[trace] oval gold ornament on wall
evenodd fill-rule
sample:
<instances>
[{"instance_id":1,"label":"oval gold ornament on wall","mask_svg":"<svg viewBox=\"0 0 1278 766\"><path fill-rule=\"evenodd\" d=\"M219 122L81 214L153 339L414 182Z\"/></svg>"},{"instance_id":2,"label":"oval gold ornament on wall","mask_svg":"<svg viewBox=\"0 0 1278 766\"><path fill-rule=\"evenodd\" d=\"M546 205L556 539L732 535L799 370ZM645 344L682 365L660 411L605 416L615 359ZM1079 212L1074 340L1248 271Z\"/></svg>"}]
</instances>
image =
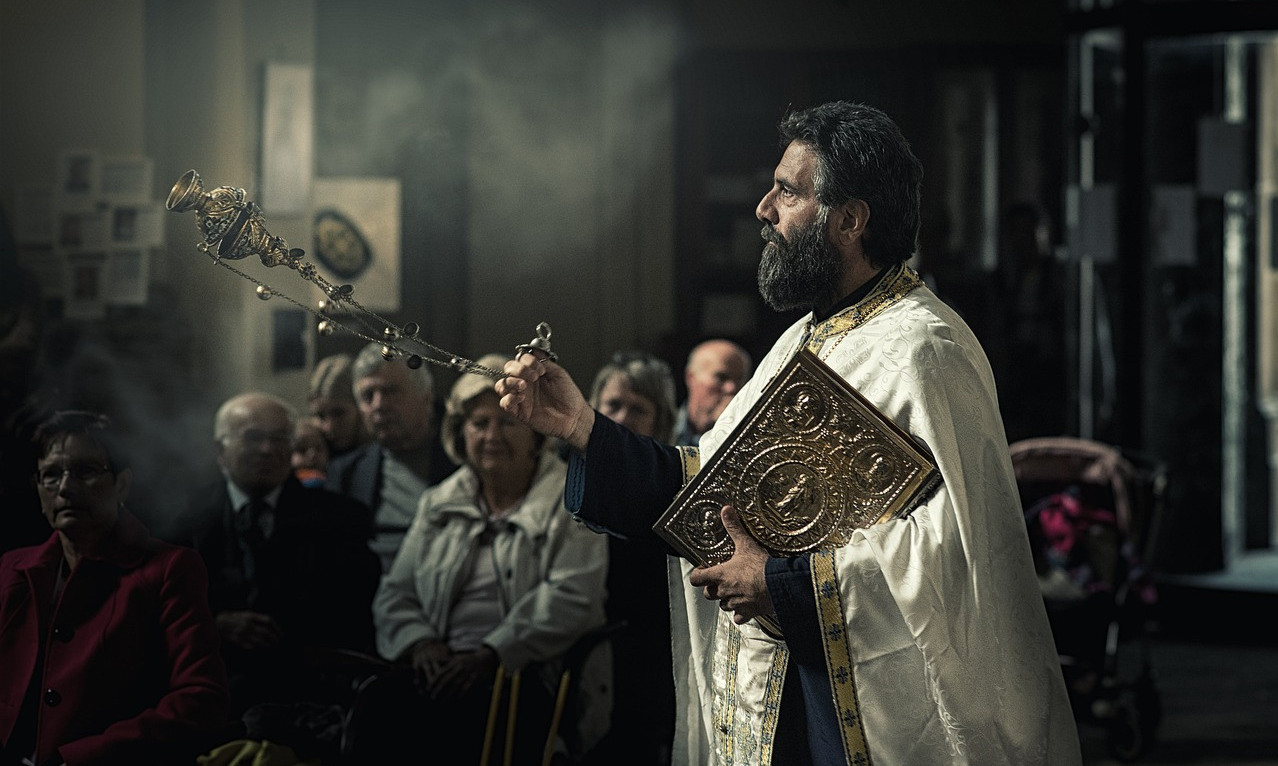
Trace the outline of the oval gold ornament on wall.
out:
<instances>
[{"instance_id":1,"label":"oval gold ornament on wall","mask_svg":"<svg viewBox=\"0 0 1278 766\"><path fill-rule=\"evenodd\" d=\"M338 211L327 209L316 212L313 222L315 249L314 256L326 269L344 280L354 280L370 266L372 259L371 250L367 241L355 223Z\"/></svg>"}]
</instances>

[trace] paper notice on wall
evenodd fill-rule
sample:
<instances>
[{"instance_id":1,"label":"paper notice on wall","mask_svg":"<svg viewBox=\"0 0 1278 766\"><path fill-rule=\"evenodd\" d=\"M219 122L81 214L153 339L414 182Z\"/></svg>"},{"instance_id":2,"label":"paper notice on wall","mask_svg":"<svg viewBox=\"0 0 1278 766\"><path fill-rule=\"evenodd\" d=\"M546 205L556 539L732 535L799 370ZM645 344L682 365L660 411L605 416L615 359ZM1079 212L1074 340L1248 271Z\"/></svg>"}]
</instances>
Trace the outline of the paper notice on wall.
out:
<instances>
[{"instance_id":1,"label":"paper notice on wall","mask_svg":"<svg viewBox=\"0 0 1278 766\"><path fill-rule=\"evenodd\" d=\"M314 162L314 75L311 66L276 63L267 63L265 73L262 136L262 167L261 188L257 202L269 216L305 214L311 190Z\"/></svg>"}]
</instances>

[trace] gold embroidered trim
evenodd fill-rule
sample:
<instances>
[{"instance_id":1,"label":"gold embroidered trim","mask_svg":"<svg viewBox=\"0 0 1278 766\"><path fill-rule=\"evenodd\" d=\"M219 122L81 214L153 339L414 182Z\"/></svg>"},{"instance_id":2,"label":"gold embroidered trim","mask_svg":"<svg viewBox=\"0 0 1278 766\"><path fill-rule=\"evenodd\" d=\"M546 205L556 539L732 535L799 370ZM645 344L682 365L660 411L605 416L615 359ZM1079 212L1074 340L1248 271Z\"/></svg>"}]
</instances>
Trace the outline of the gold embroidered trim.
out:
<instances>
[{"instance_id":1,"label":"gold embroidered trim","mask_svg":"<svg viewBox=\"0 0 1278 766\"><path fill-rule=\"evenodd\" d=\"M831 688L847 763L856 766L870 766L870 759L858 703L849 642L837 578L833 550L815 551L810 557L811 574L822 630L822 638Z\"/></svg>"},{"instance_id":2,"label":"gold embroidered trim","mask_svg":"<svg viewBox=\"0 0 1278 766\"><path fill-rule=\"evenodd\" d=\"M692 446L681 446L677 448L680 457L682 476L682 482L685 486L700 470L700 461L699 448Z\"/></svg>"},{"instance_id":3,"label":"gold embroidered trim","mask_svg":"<svg viewBox=\"0 0 1278 766\"><path fill-rule=\"evenodd\" d=\"M850 648L834 566L834 552L814 551L810 557L814 590L822 627L822 638L834 705L837 712L846 761L851 766L870 766L870 759L857 699ZM895 303L923 283L916 272L902 263L894 266L866 298L807 331L806 346L815 354L829 338L844 335ZM738 666L740 662L741 634L735 625L719 621L719 630L726 630L725 686L721 705L714 716L714 726L721 762L729 766L735 764L738 733L736 727ZM774 652L764 693L764 714L758 745L761 764L771 761L789 652L783 644ZM700 470L699 450L695 447L679 447L684 485ZM750 743L742 743L750 750Z\"/></svg>"},{"instance_id":4,"label":"gold embroidered trim","mask_svg":"<svg viewBox=\"0 0 1278 766\"><path fill-rule=\"evenodd\" d=\"M724 634L725 657L722 666L716 660L716 673L721 673L724 680L724 691L721 700L717 699L713 722L720 762L728 766L738 763L770 763L779 719L781 701L790 652L783 644L777 644L771 658L762 697L762 718L759 731L755 731L750 724L751 719L738 717L739 703L737 689L742 641L740 628L727 620L722 619L717 622L717 631Z\"/></svg>"},{"instance_id":5,"label":"gold embroidered trim","mask_svg":"<svg viewBox=\"0 0 1278 766\"><path fill-rule=\"evenodd\" d=\"M781 699L784 685L785 675L790 653L784 645L779 645L774 653L764 694L764 715L760 737L760 763L771 764L776 730L779 717Z\"/></svg>"},{"instance_id":6,"label":"gold embroidered trim","mask_svg":"<svg viewBox=\"0 0 1278 766\"><path fill-rule=\"evenodd\" d=\"M736 627L719 622L727 630L727 652L729 657L725 671L725 686L724 701L720 720L717 727L722 736L721 745L722 762L730 766L734 763L735 757L737 694L737 679L741 645L740 631Z\"/></svg>"},{"instance_id":7,"label":"gold embroidered trim","mask_svg":"<svg viewBox=\"0 0 1278 766\"><path fill-rule=\"evenodd\" d=\"M807 343L808 349L816 353L827 340L857 327L900 300L911 291L924 283L916 272L902 262L893 266L872 292L859 302L811 328Z\"/></svg>"}]
</instances>

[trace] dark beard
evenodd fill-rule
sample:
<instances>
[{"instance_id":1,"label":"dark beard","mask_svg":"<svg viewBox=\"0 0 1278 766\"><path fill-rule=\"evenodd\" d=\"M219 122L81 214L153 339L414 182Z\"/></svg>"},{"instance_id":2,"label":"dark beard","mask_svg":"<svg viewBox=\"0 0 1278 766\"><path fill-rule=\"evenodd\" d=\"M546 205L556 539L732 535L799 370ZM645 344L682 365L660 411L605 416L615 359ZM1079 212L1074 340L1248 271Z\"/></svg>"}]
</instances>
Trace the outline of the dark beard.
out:
<instances>
[{"instance_id":1,"label":"dark beard","mask_svg":"<svg viewBox=\"0 0 1278 766\"><path fill-rule=\"evenodd\" d=\"M760 235L769 243L764 247L758 270L758 285L761 296L767 305L778 312L796 309L812 310L830 302L839 288L843 275L844 267L841 255L828 240L825 233L828 213L823 213L818 219L797 231L789 242L770 224L764 225Z\"/></svg>"}]
</instances>

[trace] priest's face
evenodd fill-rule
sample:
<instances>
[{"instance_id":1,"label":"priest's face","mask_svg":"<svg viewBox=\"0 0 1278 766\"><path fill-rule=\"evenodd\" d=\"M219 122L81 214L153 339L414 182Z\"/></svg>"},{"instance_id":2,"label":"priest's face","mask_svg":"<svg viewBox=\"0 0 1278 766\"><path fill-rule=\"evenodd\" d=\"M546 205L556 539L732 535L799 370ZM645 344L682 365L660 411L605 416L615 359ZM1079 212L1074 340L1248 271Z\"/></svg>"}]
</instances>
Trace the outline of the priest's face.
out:
<instances>
[{"instance_id":1,"label":"priest's face","mask_svg":"<svg viewBox=\"0 0 1278 766\"><path fill-rule=\"evenodd\" d=\"M764 224L761 235L766 241L758 269L759 291L765 302L774 310L811 309L827 304L841 284L844 266L842 256L828 238L828 209L817 200L815 185L818 155L805 144L793 141L786 150L774 173L774 185L757 206L756 215Z\"/></svg>"}]
</instances>

